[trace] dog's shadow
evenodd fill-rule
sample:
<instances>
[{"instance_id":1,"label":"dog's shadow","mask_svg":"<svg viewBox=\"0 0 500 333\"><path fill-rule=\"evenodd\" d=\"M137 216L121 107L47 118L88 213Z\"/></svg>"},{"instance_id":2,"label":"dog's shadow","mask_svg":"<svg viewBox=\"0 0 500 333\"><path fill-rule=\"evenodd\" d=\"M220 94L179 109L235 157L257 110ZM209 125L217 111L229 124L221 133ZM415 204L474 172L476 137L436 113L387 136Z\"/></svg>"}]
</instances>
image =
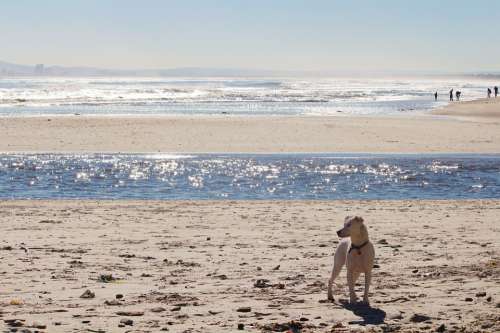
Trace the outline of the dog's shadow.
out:
<instances>
[{"instance_id":1,"label":"dog's shadow","mask_svg":"<svg viewBox=\"0 0 500 333\"><path fill-rule=\"evenodd\" d=\"M386 316L386 312L381 309L372 307L368 305L361 303L351 304L346 300L342 299L338 301L342 307L353 312L356 315L362 318L362 321L353 321L349 324L368 325L368 324L375 325L379 325L384 323Z\"/></svg>"}]
</instances>

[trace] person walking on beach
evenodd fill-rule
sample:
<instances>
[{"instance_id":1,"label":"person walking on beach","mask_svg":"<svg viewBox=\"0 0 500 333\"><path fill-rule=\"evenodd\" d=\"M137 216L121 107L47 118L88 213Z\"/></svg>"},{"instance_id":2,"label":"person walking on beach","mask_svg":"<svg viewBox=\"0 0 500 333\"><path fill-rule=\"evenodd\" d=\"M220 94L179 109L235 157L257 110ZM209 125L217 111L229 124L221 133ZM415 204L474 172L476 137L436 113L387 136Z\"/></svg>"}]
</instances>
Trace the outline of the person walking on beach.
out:
<instances>
[{"instance_id":1,"label":"person walking on beach","mask_svg":"<svg viewBox=\"0 0 500 333\"><path fill-rule=\"evenodd\" d=\"M487 97L490 98L491 98L491 94L492 92L490 88L488 88L487 93Z\"/></svg>"},{"instance_id":2,"label":"person walking on beach","mask_svg":"<svg viewBox=\"0 0 500 333\"><path fill-rule=\"evenodd\" d=\"M435 100L436 102L438 98L438 93L437 90L434 94Z\"/></svg>"},{"instance_id":3,"label":"person walking on beach","mask_svg":"<svg viewBox=\"0 0 500 333\"><path fill-rule=\"evenodd\" d=\"M449 93L450 99L450 101L453 101L453 89L451 89Z\"/></svg>"},{"instance_id":4,"label":"person walking on beach","mask_svg":"<svg viewBox=\"0 0 500 333\"><path fill-rule=\"evenodd\" d=\"M494 92L495 98L497 98L498 92L498 86L495 86L494 88Z\"/></svg>"},{"instance_id":5,"label":"person walking on beach","mask_svg":"<svg viewBox=\"0 0 500 333\"><path fill-rule=\"evenodd\" d=\"M461 91L456 91L456 100L459 101L460 101L461 93Z\"/></svg>"}]
</instances>

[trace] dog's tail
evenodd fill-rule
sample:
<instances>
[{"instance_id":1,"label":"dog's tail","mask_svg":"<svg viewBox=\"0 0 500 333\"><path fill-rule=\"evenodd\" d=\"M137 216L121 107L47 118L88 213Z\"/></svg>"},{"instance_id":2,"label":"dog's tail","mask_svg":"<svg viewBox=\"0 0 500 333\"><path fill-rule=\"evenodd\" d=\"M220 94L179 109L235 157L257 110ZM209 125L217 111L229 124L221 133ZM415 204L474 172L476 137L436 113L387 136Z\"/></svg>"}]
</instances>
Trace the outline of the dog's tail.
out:
<instances>
[{"instance_id":1,"label":"dog's tail","mask_svg":"<svg viewBox=\"0 0 500 333\"><path fill-rule=\"evenodd\" d=\"M347 237L347 239L342 240L339 244L335 252L334 257L334 265L338 267L339 270L346 264L348 250L350 246L350 241Z\"/></svg>"}]
</instances>

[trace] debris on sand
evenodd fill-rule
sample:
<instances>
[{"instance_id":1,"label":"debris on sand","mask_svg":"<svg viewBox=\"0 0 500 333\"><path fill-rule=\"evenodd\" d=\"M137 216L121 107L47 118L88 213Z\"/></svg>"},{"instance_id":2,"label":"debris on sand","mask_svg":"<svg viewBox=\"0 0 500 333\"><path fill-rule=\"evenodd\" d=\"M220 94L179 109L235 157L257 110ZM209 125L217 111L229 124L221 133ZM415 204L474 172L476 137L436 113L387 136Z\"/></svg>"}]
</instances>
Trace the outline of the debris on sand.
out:
<instances>
[{"instance_id":1,"label":"debris on sand","mask_svg":"<svg viewBox=\"0 0 500 333\"><path fill-rule=\"evenodd\" d=\"M23 301L20 299L13 299L11 300L10 300L9 304L12 305L23 305Z\"/></svg>"},{"instance_id":2,"label":"debris on sand","mask_svg":"<svg viewBox=\"0 0 500 333\"><path fill-rule=\"evenodd\" d=\"M97 280L98 282L109 283L114 282L118 279L112 276L114 275L110 274L101 274Z\"/></svg>"},{"instance_id":3,"label":"debris on sand","mask_svg":"<svg viewBox=\"0 0 500 333\"><path fill-rule=\"evenodd\" d=\"M8 326L13 327L20 327L24 326L25 319L4 319L4 323Z\"/></svg>"},{"instance_id":4,"label":"debris on sand","mask_svg":"<svg viewBox=\"0 0 500 333\"><path fill-rule=\"evenodd\" d=\"M140 311L120 311L116 312L116 315L121 316L143 316L144 314L144 312Z\"/></svg>"},{"instance_id":5,"label":"debris on sand","mask_svg":"<svg viewBox=\"0 0 500 333\"><path fill-rule=\"evenodd\" d=\"M299 332L303 327L303 326L300 322L290 321L291 322L281 323L274 323L266 324L259 327L264 331L279 332L290 332L294 333Z\"/></svg>"},{"instance_id":6,"label":"debris on sand","mask_svg":"<svg viewBox=\"0 0 500 333\"><path fill-rule=\"evenodd\" d=\"M267 288L272 286L269 282L271 281L267 279L259 279L255 281L254 286L254 287L259 288Z\"/></svg>"}]
</instances>

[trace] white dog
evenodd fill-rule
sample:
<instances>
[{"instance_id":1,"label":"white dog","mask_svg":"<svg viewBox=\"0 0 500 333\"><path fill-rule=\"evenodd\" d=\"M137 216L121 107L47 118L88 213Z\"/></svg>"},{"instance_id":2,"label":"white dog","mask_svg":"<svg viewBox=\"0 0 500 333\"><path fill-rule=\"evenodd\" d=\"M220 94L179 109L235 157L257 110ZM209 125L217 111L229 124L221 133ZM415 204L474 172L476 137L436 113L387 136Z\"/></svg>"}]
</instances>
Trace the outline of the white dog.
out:
<instances>
[{"instance_id":1,"label":"white dog","mask_svg":"<svg viewBox=\"0 0 500 333\"><path fill-rule=\"evenodd\" d=\"M369 301L368 295L375 253L373 244L369 241L367 229L363 223L363 218L356 216L349 216L345 218L344 227L337 232L338 236L342 238L347 237L351 239L345 239L340 242L334 256L334 263L331 277L328 283L328 299L333 301L332 286L335 279L336 279L345 263L347 263L347 278L349 289L350 303L355 303L357 299L354 289L356 281L361 273L365 273L365 284L363 302L368 305Z\"/></svg>"}]
</instances>

